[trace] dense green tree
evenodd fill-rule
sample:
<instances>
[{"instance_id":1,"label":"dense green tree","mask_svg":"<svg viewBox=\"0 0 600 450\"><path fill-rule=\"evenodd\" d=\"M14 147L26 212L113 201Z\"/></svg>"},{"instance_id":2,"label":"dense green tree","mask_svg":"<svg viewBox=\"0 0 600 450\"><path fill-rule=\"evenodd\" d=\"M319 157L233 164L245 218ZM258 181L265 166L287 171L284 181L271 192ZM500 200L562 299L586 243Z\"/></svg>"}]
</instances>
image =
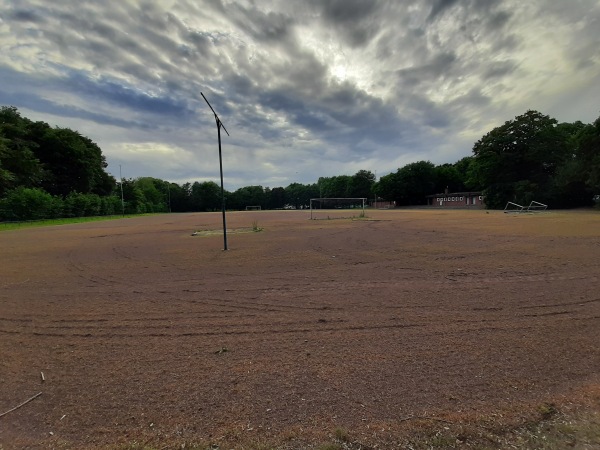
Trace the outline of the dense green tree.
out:
<instances>
[{"instance_id":1,"label":"dense green tree","mask_svg":"<svg viewBox=\"0 0 600 450\"><path fill-rule=\"evenodd\" d=\"M220 210L222 206L221 188L218 184L212 181L201 182L194 182L191 187L191 201L193 210L198 211L213 211Z\"/></svg>"},{"instance_id":2,"label":"dense green tree","mask_svg":"<svg viewBox=\"0 0 600 450\"><path fill-rule=\"evenodd\" d=\"M427 202L426 196L435 193L436 183L436 176L435 165L428 161L419 161L400 168L394 173L381 177L379 181L374 188L375 193L380 197L389 201L395 201L397 205L421 205Z\"/></svg>"},{"instance_id":3,"label":"dense green tree","mask_svg":"<svg viewBox=\"0 0 600 450\"><path fill-rule=\"evenodd\" d=\"M454 164L454 168L458 171L463 184L466 191L479 191L483 190L484 186L482 186L474 179L473 175L473 167L474 156L468 156L462 158Z\"/></svg>"},{"instance_id":4,"label":"dense green tree","mask_svg":"<svg viewBox=\"0 0 600 450\"><path fill-rule=\"evenodd\" d=\"M397 181L397 172L394 172L380 177L379 181L374 184L373 189L374 194L379 198L389 201L395 201L395 199L400 198L402 195L400 191L400 187Z\"/></svg>"},{"instance_id":5,"label":"dense green tree","mask_svg":"<svg viewBox=\"0 0 600 450\"><path fill-rule=\"evenodd\" d=\"M486 203L491 208L501 208L509 201L524 204L533 200L550 203L553 195L553 179L559 167L567 161L571 155L569 143L569 130L565 127L557 127L557 121L536 111L530 111L492 130L475 143L473 149L474 159L471 165L471 175L474 183L485 187Z\"/></svg>"},{"instance_id":6,"label":"dense green tree","mask_svg":"<svg viewBox=\"0 0 600 450\"><path fill-rule=\"evenodd\" d=\"M0 179L0 190L18 186L41 187L50 194L65 196L73 191L83 193L96 193L100 195L109 195L114 187L116 181L105 170L107 166L105 159L99 147L89 139L72 130L64 128L52 128L44 122L34 122L22 117L15 107L1 107L0 112L0 137L9 140L4 142L3 150L0 155L0 167L2 171L2 179Z\"/></svg>"},{"instance_id":7,"label":"dense green tree","mask_svg":"<svg viewBox=\"0 0 600 450\"><path fill-rule=\"evenodd\" d=\"M286 202L286 198L285 189L282 187L277 187L265 192L267 199L267 209L279 209L284 207Z\"/></svg>"},{"instance_id":8,"label":"dense green tree","mask_svg":"<svg viewBox=\"0 0 600 450\"><path fill-rule=\"evenodd\" d=\"M62 214L62 201L59 197L54 197L43 190L38 188L27 188L22 186L8 192L0 201L0 220L11 221L40 220L40 219L60 217Z\"/></svg>"},{"instance_id":9,"label":"dense green tree","mask_svg":"<svg viewBox=\"0 0 600 450\"><path fill-rule=\"evenodd\" d=\"M73 217L96 216L103 214L102 203L102 198L96 194L87 194L72 192L64 199L64 209L63 214L68 217Z\"/></svg>"},{"instance_id":10,"label":"dense green tree","mask_svg":"<svg viewBox=\"0 0 600 450\"><path fill-rule=\"evenodd\" d=\"M344 198L351 197L352 187L352 177L347 175L338 175L340 176L326 177L320 177L317 184L321 198Z\"/></svg>"},{"instance_id":11,"label":"dense green tree","mask_svg":"<svg viewBox=\"0 0 600 450\"><path fill-rule=\"evenodd\" d=\"M132 179L123 179L121 183L122 183L123 196L125 209L125 214L138 214L146 212L145 198L143 192L137 185L136 180Z\"/></svg>"},{"instance_id":12,"label":"dense green tree","mask_svg":"<svg viewBox=\"0 0 600 450\"><path fill-rule=\"evenodd\" d=\"M581 135L588 126L580 122L574 123L559 123L556 127L556 134L559 136L564 149L563 157L557 162L553 166L545 192L545 202L549 203L554 207L572 207L589 205L592 197L590 187L585 184L583 173L585 170L582 159L578 156L580 143L577 137Z\"/></svg>"},{"instance_id":13,"label":"dense green tree","mask_svg":"<svg viewBox=\"0 0 600 450\"><path fill-rule=\"evenodd\" d=\"M227 197L227 209L244 210L248 206L259 206L263 207L266 203L263 186L245 186L231 193Z\"/></svg>"},{"instance_id":14,"label":"dense green tree","mask_svg":"<svg viewBox=\"0 0 600 450\"><path fill-rule=\"evenodd\" d=\"M350 178L348 191L349 197L360 198L369 198L372 194L372 189L375 182L375 176L372 172L365 170L360 170Z\"/></svg>"},{"instance_id":15,"label":"dense green tree","mask_svg":"<svg viewBox=\"0 0 600 450\"><path fill-rule=\"evenodd\" d=\"M319 190L316 184L308 185L297 183L292 183L285 188L285 194L286 204L293 206L298 209L310 206L310 199L313 198L318 197Z\"/></svg>"},{"instance_id":16,"label":"dense green tree","mask_svg":"<svg viewBox=\"0 0 600 450\"><path fill-rule=\"evenodd\" d=\"M110 195L108 196L104 196L100 197L101 201L101 206L100 215L115 215L122 214L122 205L120 196L114 195Z\"/></svg>"},{"instance_id":17,"label":"dense green tree","mask_svg":"<svg viewBox=\"0 0 600 450\"><path fill-rule=\"evenodd\" d=\"M42 165L34 152L38 145L32 139L28 128L32 122L22 117L15 107L0 107L0 196L8 190L19 187L39 187L46 174Z\"/></svg>"},{"instance_id":18,"label":"dense green tree","mask_svg":"<svg viewBox=\"0 0 600 450\"><path fill-rule=\"evenodd\" d=\"M169 188L168 195L170 195L170 203L172 212L179 212L194 211L191 199L191 183L188 182L181 185L174 183L168 183Z\"/></svg>"},{"instance_id":19,"label":"dense green tree","mask_svg":"<svg viewBox=\"0 0 600 450\"><path fill-rule=\"evenodd\" d=\"M7 146L8 140L0 137L0 197L6 190L10 189L11 185L15 182L15 175L7 168L2 166L6 166L6 161L9 157L9 150Z\"/></svg>"},{"instance_id":20,"label":"dense green tree","mask_svg":"<svg viewBox=\"0 0 600 450\"><path fill-rule=\"evenodd\" d=\"M450 192L460 192L465 191L465 181L460 171L452 164L442 164L434 168L434 174L435 185L434 189L435 193L440 193L445 192L446 188Z\"/></svg>"},{"instance_id":21,"label":"dense green tree","mask_svg":"<svg viewBox=\"0 0 600 450\"><path fill-rule=\"evenodd\" d=\"M140 177L135 180L136 185L141 191L143 193L145 206L145 212L164 212L168 211L168 195L167 191L164 187L164 181L162 180L150 177Z\"/></svg>"},{"instance_id":22,"label":"dense green tree","mask_svg":"<svg viewBox=\"0 0 600 450\"><path fill-rule=\"evenodd\" d=\"M576 146L576 156L579 162L578 171L580 178L594 195L600 195L600 117L591 125L585 126L580 129L575 136Z\"/></svg>"},{"instance_id":23,"label":"dense green tree","mask_svg":"<svg viewBox=\"0 0 600 450\"><path fill-rule=\"evenodd\" d=\"M96 193L107 194L108 185L113 184L109 175L105 173L106 162L99 147L89 139L72 130L64 128L51 128L46 124L39 122L32 124L33 138L39 146L35 150L36 155L43 164L48 173L41 185L51 194L64 196L73 191L84 193Z\"/></svg>"}]
</instances>

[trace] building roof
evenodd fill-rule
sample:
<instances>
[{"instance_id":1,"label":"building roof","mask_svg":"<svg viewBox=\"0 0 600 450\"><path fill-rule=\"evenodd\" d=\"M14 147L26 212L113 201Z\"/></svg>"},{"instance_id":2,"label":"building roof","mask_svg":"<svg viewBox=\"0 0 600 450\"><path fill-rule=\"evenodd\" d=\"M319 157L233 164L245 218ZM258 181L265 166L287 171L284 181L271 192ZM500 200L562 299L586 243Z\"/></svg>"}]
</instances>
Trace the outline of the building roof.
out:
<instances>
[{"instance_id":1,"label":"building roof","mask_svg":"<svg viewBox=\"0 0 600 450\"><path fill-rule=\"evenodd\" d=\"M426 198L455 196L453 197L460 196L466 196L471 195L481 196L483 192L475 191L470 191L468 192L462 192L444 193L440 193L431 195L427 195Z\"/></svg>"}]
</instances>

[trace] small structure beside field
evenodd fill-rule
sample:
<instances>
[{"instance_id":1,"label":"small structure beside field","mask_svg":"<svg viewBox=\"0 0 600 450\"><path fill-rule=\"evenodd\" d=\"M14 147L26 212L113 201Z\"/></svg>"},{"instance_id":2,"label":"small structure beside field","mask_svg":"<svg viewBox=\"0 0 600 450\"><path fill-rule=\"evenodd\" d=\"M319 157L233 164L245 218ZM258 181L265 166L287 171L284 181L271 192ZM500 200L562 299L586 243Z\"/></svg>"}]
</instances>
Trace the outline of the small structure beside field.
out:
<instances>
[{"instance_id":1,"label":"small structure beside field","mask_svg":"<svg viewBox=\"0 0 600 450\"><path fill-rule=\"evenodd\" d=\"M447 191L444 193L436 194L427 196L427 203L429 206L441 208L468 208L481 209L485 207L484 197L481 192L466 192L448 193Z\"/></svg>"}]
</instances>

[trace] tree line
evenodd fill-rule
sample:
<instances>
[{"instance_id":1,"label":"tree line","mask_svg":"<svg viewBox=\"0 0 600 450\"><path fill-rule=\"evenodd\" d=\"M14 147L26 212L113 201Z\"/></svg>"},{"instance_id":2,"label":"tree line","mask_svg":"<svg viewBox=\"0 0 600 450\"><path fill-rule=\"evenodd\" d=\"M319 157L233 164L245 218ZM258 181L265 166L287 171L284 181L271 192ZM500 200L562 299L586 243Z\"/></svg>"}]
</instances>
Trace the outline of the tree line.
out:
<instances>
[{"instance_id":1,"label":"tree line","mask_svg":"<svg viewBox=\"0 0 600 450\"><path fill-rule=\"evenodd\" d=\"M410 163L378 179L371 171L361 170L353 175L322 177L312 184L292 183L286 187L247 186L225 194L227 210L242 210L249 206L259 206L263 209L300 208L308 205L311 198L354 197L392 201L398 206L427 204L427 195L445 192L482 191L488 208L503 208L507 201L523 204L536 200L556 208L590 206L600 193L600 117L592 124L576 123L561 123L536 111L528 112L490 131L474 144L472 155L451 164L436 165L428 161ZM52 127L43 121L34 122L22 116L16 107L0 107L0 221L66 217L163 212L214 211L221 209L221 188L214 182L210 181L179 184L151 177L117 180L106 172L107 163L98 145L76 131L66 128Z\"/></svg>"}]
</instances>

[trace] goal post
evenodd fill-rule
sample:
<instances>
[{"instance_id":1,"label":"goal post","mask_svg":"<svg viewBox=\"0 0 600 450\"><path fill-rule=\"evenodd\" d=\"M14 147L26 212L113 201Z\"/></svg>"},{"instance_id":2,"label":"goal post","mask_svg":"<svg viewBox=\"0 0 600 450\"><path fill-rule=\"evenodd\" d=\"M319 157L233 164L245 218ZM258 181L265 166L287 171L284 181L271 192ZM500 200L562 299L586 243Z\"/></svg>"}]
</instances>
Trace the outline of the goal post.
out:
<instances>
[{"instance_id":1,"label":"goal post","mask_svg":"<svg viewBox=\"0 0 600 450\"><path fill-rule=\"evenodd\" d=\"M261 206L260 205L257 205L253 206L246 206L245 209L247 211L259 211L261 210Z\"/></svg>"},{"instance_id":2,"label":"goal post","mask_svg":"<svg viewBox=\"0 0 600 450\"><path fill-rule=\"evenodd\" d=\"M324 218L332 218L332 214L336 218L348 218L348 212L353 211L359 212L360 216L364 218L365 210L366 198L310 198L310 219L315 219L319 217ZM319 213L327 211L324 215ZM355 217L353 215L349 217Z\"/></svg>"},{"instance_id":3,"label":"goal post","mask_svg":"<svg viewBox=\"0 0 600 450\"><path fill-rule=\"evenodd\" d=\"M520 205L509 201L506 205L504 209L504 213L533 213L547 211L548 205L536 201L532 201L528 206Z\"/></svg>"}]
</instances>

